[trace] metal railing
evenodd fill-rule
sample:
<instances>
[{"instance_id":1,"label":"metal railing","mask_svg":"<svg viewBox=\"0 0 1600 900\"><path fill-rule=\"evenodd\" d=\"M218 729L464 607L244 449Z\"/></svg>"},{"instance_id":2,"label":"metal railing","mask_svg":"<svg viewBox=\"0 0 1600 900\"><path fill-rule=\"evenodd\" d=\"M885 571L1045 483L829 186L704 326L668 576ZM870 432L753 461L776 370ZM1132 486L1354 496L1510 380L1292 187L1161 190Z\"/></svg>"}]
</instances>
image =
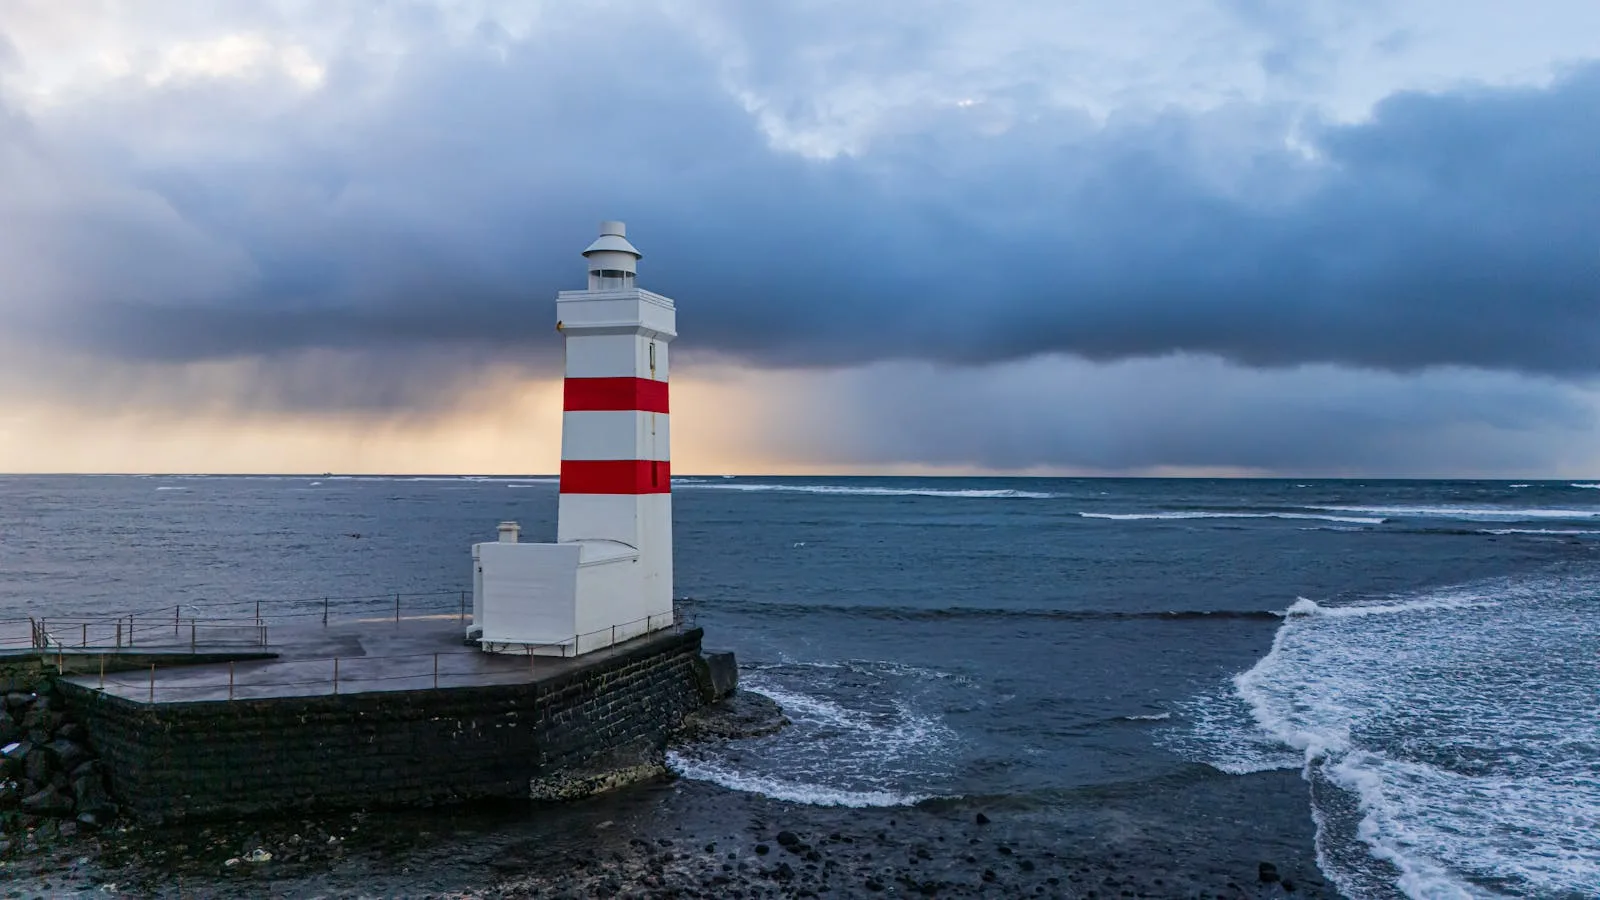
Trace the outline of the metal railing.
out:
<instances>
[{"instance_id":1,"label":"metal railing","mask_svg":"<svg viewBox=\"0 0 1600 900\"><path fill-rule=\"evenodd\" d=\"M323 597L282 600L194 601L167 608L148 609L115 617L94 615L32 617L0 620L0 650L37 650L172 649L186 644L193 651L200 646L267 645L270 623L320 618L326 627L337 613L340 617L381 613L398 621L405 615L454 613L464 623L468 613L468 592L454 590L413 593L400 592L350 597ZM217 613L236 612L241 615L196 615L213 611Z\"/></svg>"},{"instance_id":2,"label":"metal railing","mask_svg":"<svg viewBox=\"0 0 1600 900\"><path fill-rule=\"evenodd\" d=\"M639 637L667 632L681 634L695 627L694 617L674 612L646 617L551 642L498 644L503 648L519 648L520 654L499 653L488 657L482 651L470 650L376 656L339 656L227 663L226 672L185 667L179 671L184 684L161 683L154 665L142 677L131 679L108 676L102 663L99 686L103 692L109 684L131 700L142 694L147 702L155 703L159 694L165 702L222 700L224 686L226 701L251 698L239 695L262 692L271 697L333 695L384 690L407 690L498 683L537 678L542 664L546 669L575 657L569 650L582 646L585 638L610 640L589 648L585 653L610 650ZM266 682L239 678L242 664L246 675L288 668L287 674L314 672L313 676ZM500 664L485 667L486 658L502 661L524 653L528 659L527 669ZM414 660L417 666L397 671L396 660ZM470 658L476 666L456 666L455 661ZM283 687L301 689L290 693L282 692ZM217 693L215 699L195 695ZM642 624L644 630L632 630Z\"/></svg>"}]
</instances>

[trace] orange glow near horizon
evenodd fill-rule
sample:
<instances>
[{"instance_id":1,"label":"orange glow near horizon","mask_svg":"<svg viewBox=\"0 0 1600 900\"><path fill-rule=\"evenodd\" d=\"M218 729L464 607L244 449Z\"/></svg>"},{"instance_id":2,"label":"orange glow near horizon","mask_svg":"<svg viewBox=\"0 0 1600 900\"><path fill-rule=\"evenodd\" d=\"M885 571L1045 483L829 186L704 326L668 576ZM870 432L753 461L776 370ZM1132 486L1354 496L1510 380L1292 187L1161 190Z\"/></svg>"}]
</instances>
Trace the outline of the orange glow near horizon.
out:
<instances>
[{"instance_id":1,"label":"orange glow near horizon","mask_svg":"<svg viewBox=\"0 0 1600 900\"><path fill-rule=\"evenodd\" d=\"M246 364L202 363L176 367L154 376L101 377L97 384L116 384L116 394L89 392L90 399L76 404L54 397L18 401L18 394L0 398L0 474L244 474L547 475L559 470L562 397L559 379L532 379L504 372L486 373L456 402L439 409L385 412L299 412L250 408L231 397L247 397L253 370ZM838 458L833 437L812 423L827 423L837 409L828 386L819 386L800 373L711 366L673 379L673 472L685 475L1073 476L1129 474L1064 468L999 471L976 466L934 465L914 461L866 462ZM1137 474L1226 476L1260 474L1242 471L1161 470ZM809 446L793 445L802 433Z\"/></svg>"}]
</instances>

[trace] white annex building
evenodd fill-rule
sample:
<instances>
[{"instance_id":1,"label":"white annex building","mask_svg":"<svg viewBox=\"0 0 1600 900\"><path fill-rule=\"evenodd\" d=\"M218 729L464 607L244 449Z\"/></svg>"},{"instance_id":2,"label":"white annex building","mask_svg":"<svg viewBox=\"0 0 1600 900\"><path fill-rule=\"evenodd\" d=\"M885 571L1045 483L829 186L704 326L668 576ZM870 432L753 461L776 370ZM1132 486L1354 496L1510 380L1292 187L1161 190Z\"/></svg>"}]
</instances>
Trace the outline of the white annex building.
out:
<instances>
[{"instance_id":1,"label":"white annex building","mask_svg":"<svg viewBox=\"0 0 1600 900\"><path fill-rule=\"evenodd\" d=\"M668 394L668 344L676 337L674 301L636 286L638 252L627 239L623 222L602 222L600 236L582 253L588 262L588 289L558 293L556 326L564 338L566 355L557 543L522 543L516 523L501 523L498 542L473 545L474 588L473 619L467 634L489 652L573 656L673 625L672 550Z\"/></svg>"}]
</instances>

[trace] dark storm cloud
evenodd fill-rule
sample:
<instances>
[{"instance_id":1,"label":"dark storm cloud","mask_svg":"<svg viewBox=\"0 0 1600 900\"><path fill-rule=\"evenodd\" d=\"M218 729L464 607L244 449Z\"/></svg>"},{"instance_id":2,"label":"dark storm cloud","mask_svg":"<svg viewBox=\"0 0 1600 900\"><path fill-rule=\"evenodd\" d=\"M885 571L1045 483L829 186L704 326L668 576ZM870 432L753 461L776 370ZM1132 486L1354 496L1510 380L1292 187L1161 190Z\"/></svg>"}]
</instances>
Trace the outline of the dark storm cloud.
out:
<instances>
[{"instance_id":1,"label":"dark storm cloud","mask_svg":"<svg viewBox=\"0 0 1600 900\"><path fill-rule=\"evenodd\" d=\"M815 460L857 465L925 464L1010 469L1063 466L1106 472L1143 472L1184 469L1274 472L1332 476L1520 475L1582 469L1590 460L1595 411L1583 388L1503 373L1441 370L1414 377L1310 365L1267 373L1207 359L1180 356L1101 365L1050 359L956 374L930 365L888 364L829 376L807 403L789 403L786 416L767 427L779 429L777 440Z\"/></svg>"},{"instance_id":2,"label":"dark storm cloud","mask_svg":"<svg viewBox=\"0 0 1600 900\"><path fill-rule=\"evenodd\" d=\"M313 348L360 349L403 366L412 348L457 346L485 358L553 362L553 292L582 284L581 250L600 217L625 218L645 255L642 283L678 298L685 350L725 354L761 365L833 365L893 358L982 363L1060 352L1102 361L1184 351L1260 367L1322 362L1401 371L1446 364L1572 376L1600 371L1600 66L1577 69L1545 89L1477 89L1392 96L1363 124L1298 126L1310 156L1290 147L1291 111L1245 107L1089 122L1085 116L1007 99L1027 114L999 135L978 129L985 108L933 110L872 140L862 154L817 161L771 147L752 114L732 99L711 62L641 12L637 28L614 28L602 43L580 30L547 29L526 42L485 30L477 43L408 54L390 79L356 56L331 58L322 88L298 100L285 84L215 80L127 86L7 128L0 118L0 194L59 184L43 201L0 207L27 238L8 260L6 315L47 339L121 358L171 360L287 355ZM1283 26L1285 54L1306 31L1281 6L1238 1Z\"/></svg>"}]
</instances>

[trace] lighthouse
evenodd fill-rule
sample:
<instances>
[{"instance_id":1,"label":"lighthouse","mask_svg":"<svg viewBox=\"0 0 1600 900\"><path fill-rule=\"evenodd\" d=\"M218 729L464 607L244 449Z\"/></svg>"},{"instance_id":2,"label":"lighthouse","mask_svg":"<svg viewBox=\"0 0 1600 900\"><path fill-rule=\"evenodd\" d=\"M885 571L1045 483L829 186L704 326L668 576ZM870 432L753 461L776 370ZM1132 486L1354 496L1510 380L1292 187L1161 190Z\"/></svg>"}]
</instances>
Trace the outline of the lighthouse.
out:
<instances>
[{"instance_id":1,"label":"lighthouse","mask_svg":"<svg viewBox=\"0 0 1600 900\"><path fill-rule=\"evenodd\" d=\"M469 634L487 651L573 656L673 625L668 346L677 335L673 300L636 286L639 251L629 242L623 222L606 221L583 255L587 263L587 288L558 292L555 324L565 343L561 461L556 544L522 543L514 523L501 526L499 541L474 545L474 617Z\"/></svg>"}]
</instances>

